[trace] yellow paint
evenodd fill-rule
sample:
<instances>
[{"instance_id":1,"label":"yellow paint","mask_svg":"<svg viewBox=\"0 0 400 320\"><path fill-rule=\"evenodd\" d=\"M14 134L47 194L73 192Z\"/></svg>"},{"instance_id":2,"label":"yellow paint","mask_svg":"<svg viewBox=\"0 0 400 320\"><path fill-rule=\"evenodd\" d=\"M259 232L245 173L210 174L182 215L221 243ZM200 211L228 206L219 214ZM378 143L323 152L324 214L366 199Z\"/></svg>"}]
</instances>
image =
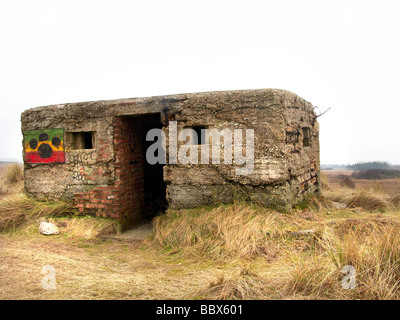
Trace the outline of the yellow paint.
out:
<instances>
[{"instance_id":1,"label":"yellow paint","mask_svg":"<svg viewBox=\"0 0 400 320\"><path fill-rule=\"evenodd\" d=\"M45 141L42 141L38 142L38 147L35 149L31 149L28 141L27 143L26 141L25 146L25 151L26 153L31 152L36 152L40 145L47 142ZM64 151L63 141L62 143L57 147L54 146L50 143L46 143L48 144L49 144L53 151Z\"/></svg>"}]
</instances>

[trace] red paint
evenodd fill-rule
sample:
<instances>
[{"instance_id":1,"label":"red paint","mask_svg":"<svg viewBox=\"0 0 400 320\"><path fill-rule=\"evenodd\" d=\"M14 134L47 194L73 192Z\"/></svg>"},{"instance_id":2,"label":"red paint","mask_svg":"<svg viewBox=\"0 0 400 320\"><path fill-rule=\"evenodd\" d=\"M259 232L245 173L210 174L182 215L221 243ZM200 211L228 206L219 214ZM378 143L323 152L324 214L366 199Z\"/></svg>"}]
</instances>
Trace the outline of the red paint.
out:
<instances>
[{"instance_id":1,"label":"red paint","mask_svg":"<svg viewBox=\"0 0 400 320\"><path fill-rule=\"evenodd\" d=\"M64 151L55 151L53 150L52 156L48 158L44 159L40 157L40 155L36 152L29 152L25 154L25 162L28 163L52 163L65 162L65 155Z\"/></svg>"}]
</instances>

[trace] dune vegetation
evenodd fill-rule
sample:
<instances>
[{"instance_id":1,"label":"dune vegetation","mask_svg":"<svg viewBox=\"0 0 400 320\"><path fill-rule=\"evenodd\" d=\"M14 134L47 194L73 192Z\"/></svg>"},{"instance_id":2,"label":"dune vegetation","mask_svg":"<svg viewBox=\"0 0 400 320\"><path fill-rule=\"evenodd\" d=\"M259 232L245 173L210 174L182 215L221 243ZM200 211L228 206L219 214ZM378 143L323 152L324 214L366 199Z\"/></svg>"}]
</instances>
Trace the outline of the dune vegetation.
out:
<instances>
[{"instance_id":1,"label":"dune vegetation","mask_svg":"<svg viewBox=\"0 0 400 320\"><path fill-rule=\"evenodd\" d=\"M116 240L107 236L120 231L114 220L71 214L64 203L44 203L33 200L22 194L23 172L15 165L1 169L0 226L0 299L400 299L400 190L398 180L393 180L390 191L384 190L375 181L365 182L352 178L351 185L322 176L322 192L320 196L310 196L291 211L282 213L259 205L239 202L234 204L185 210L169 210L153 220L153 233L143 241ZM56 271L56 290L44 290L41 285L43 275L40 269L46 265L52 265ZM44 236L38 233L38 221L51 221L60 228L60 235Z\"/></svg>"}]
</instances>

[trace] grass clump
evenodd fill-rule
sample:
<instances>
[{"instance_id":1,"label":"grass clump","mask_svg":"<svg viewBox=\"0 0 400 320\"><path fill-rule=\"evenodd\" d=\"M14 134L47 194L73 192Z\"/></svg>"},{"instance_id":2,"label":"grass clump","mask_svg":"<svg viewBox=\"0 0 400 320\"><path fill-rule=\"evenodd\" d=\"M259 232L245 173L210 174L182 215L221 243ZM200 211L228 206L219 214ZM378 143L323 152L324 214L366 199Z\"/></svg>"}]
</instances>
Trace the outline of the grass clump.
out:
<instances>
[{"instance_id":1,"label":"grass clump","mask_svg":"<svg viewBox=\"0 0 400 320\"><path fill-rule=\"evenodd\" d=\"M22 191L23 187L23 168L22 164L18 163L12 163L0 168L0 195L5 195L17 193Z\"/></svg>"},{"instance_id":2,"label":"grass clump","mask_svg":"<svg viewBox=\"0 0 400 320\"><path fill-rule=\"evenodd\" d=\"M341 179L340 185L346 187L353 189L357 188L356 187L355 183L354 182L349 176L346 176Z\"/></svg>"},{"instance_id":3,"label":"grass clump","mask_svg":"<svg viewBox=\"0 0 400 320\"><path fill-rule=\"evenodd\" d=\"M50 217L64 214L67 207L67 204L61 202L52 204L36 201L27 197L23 194L14 194L3 198L0 202L0 231L4 231L16 228L27 222L30 222L41 217Z\"/></svg>"},{"instance_id":4,"label":"grass clump","mask_svg":"<svg viewBox=\"0 0 400 320\"><path fill-rule=\"evenodd\" d=\"M0 194L4 195L0 202L0 232L12 230L24 226L26 231L35 230L37 233L38 223L44 221L51 222L58 226L62 234L75 238L89 239L121 232L120 227L116 220L107 218L100 218L88 216L79 217L75 216L70 216L68 204L63 202L49 203L35 200L28 197L22 193L23 183L23 166L18 163L13 163L1 168L0 174L1 178L0 189Z\"/></svg>"},{"instance_id":5,"label":"grass clump","mask_svg":"<svg viewBox=\"0 0 400 320\"><path fill-rule=\"evenodd\" d=\"M369 216L365 218L347 219L326 224L324 230L317 237L318 244L310 251L291 250L287 257L294 262L285 264L289 270L287 277L282 279L281 292L285 297L292 299L361 299L365 300L378 299L400 299L400 223L394 219L378 216ZM355 288L347 289L341 285L346 273L341 272L346 265L354 268Z\"/></svg>"},{"instance_id":6,"label":"grass clump","mask_svg":"<svg viewBox=\"0 0 400 320\"><path fill-rule=\"evenodd\" d=\"M14 163L7 165L4 169L3 177L7 182L11 183L15 183L19 182L23 180L23 168L22 164L18 163Z\"/></svg>"},{"instance_id":7,"label":"grass clump","mask_svg":"<svg viewBox=\"0 0 400 320\"><path fill-rule=\"evenodd\" d=\"M158 217L154 221L154 235L151 241L155 244L173 251L183 251L213 257L251 257L261 255L265 255L274 257L279 249L273 239L279 232L277 217L278 213L269 211L265 209L243 204L235 204L228 206L222 206L210 209L173 211Z\"/></svg>"},{"instance_id":8,"label":"grass clump","mask_svg":"<svg viewBox=\"0 0 400 320\"><path fill-rule=\"evenodd\" d=\"M121 232L120 226L115 219L107 218L103 218L88 216L81 216L77 217L65 217L55 218L50 221L59 227L61 233L73 238L91 239Z\"/></svg>"},{"instance_id":9,"label":"grass clump","mask_svg":"<svg viewBox=\"0 0 400 320\"><path fill-rule=\"evenodd\" d=\"M354 208L358 207L370 212L380 211L381 212L388 210L393 209L393 203L390 196L386 194L372 191L373 190L357 189L350 192L343 189L338 189L334 190L326 191L325 190L324 195L329 200L337 202L346 203L348 208Z\"/></svg>"},{"instance_id":10,"label":"grass clump","mask_svg":"<svg viewBox=\"0 0 400 320\"><path fill-rule=\"evenodd\" d=\"M207 288L201 290L195 293L195 296L203 299L220 300L236 300L259 299L267 299L274 295L275 291L265 278L246 267L242 267L238 272L236 271L219 275L216 280L212 280L209 284Z\"/></svg>"},{"instance_id":11,"label":"grass clump","mask_svg":"<svg viewBox=\"0 0 400 320\"><path fill-rule=\"evenodd\" d=\"M356 227L347 226L346 231L331 230L321 239L321 243L332 262L339 270L348 265L355 268L356 289L346 291L347 298L366 299L400 299L400 224L391 220L371 218L373 219L365 219ZM354 220L350 224L354 226Z\"/></svg>"},{"instance_id":12,"label":"grass clump","mask_svg":"<svg viewBox=\"0 0 400 320\"><path fill-rule=\"evenodd\" d=\"M321 195L307 195L304 200L299 203L295 208L295 210L310 210L318 212L326 208L331 208L332 206L331 201L325 197Z\"/></svg>"},{"instance_id":13,"label":"grass clump","mask_svg":"<svg viewBox=\"0 0 400 320\"><path fill-rule=\"evenodd\" d=\"M328 259L321 257L300 256L299 253L295 253L290 257L294 260L294 264L289 273L289 277L284 282L282 291L286 297L308 297L311 299L316 299L337 298L338 294L342 290L338 281L338 274L337 269Z\"/></svg>"}]
</instances>

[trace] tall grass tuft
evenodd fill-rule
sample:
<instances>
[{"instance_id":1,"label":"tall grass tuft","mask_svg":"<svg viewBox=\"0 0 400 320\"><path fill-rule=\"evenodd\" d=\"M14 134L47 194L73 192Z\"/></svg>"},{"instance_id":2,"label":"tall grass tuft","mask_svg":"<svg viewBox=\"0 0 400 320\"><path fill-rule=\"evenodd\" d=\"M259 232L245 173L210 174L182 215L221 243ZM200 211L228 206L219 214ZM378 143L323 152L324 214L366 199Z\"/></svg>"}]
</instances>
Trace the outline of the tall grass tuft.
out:
<instances>
[{"instance_id":1,"label":"tall grass tuft","mask_svg":"<svg viewBox=\"0 0 400 320\"><path fill-rule=\"evenodd\" d=\"M387 219L364 219L363 223L357 227L350 228L347 226L345 233L331 230L321 239L321 243L333 263L339 270L347 265L353 266L355 269L356 289L347 291L350 298L369 299L400 299L400 224Z\"/></svg>"},{"instance_id":2,"label":"tall grass tuft","mask_svg":"<svg viewBox=\"0 0 400 320\"><path fill-rule=\"evenodd\" d=\"M341 179L340 185L346 187L353 189L357 188L356 187L355 183L354 182L350 177L346 176Z\"/></svg>"},{"instance_id":3,"label":"tall grass tuft","mask_svg":"<svg viewBox=\"0 0 400 320\"><path fill-rule=\"evenodd\" d=\"M16 194L4 197L0 203L0 231L3 231L13 229L23 224L28 221L42 217L51 216L55 216L63 214L67 208L67 204L63 203L48 204L48 203L39 202L29 198L22 194Z\"/></svg>"},{"instance_id":4,"label":"tall grass tuft","mask_svg":"<svg viewBox=\"0 0 400 320\"><path fill-rule=\"evenodd\" d=\"M17 193L22 191L23 187L23 168L21 164L17 163L13 163L0 168L0 195L5 195Z\"/></svg>"},{"instance_id":5,"label":"tall grass tuft","mask_svg":"<svg viewBox=\"0 0 400 320\"><path fill-rule=\"evenodd\" d=\"M273 288L266 279L245 267L242 267L239 272L223 274L219 275L216 280L210 282L207 288L200 290L194 295L203 299L222 300L235 300L258 299L267 299L276 294Z\"/></svg>"},{"instance_id":6,"label":"tall grass tuft","mask_svg":"<svg viewBox=\"0 0 400 320\"><path fill-rule=\"evenodd\" d=\"M352 208L359 207L363 208L364 210L372 212L377 211L383 212L383 211L393 209L393 203L391 200L389 195L382 193L378 193L371 190L356 189L350 192L346 191L343 189L335 189L337 190L325 191L324 196L328 199L333 201L346 203L348 207Z\"/></svg>"},{"instance_id":7,"label":"tall grass tuft","mask_svg":"<svg viewBox=\"0 0 400 320\"><path fill-rule=\"evenodd\" d=\"M321 188L325 190L325 189L329 189L328 177L323 173L320 173L320 180Z\"/></svg>"},{"instance_id":8,"label":"tall grass tuft","mask_svg":"<svg viewBox=\"0 0 400 320\"><path fill-rule=\"evenodd\" d=\"M313 257L313 258L302 256L297 253L292 253L291 259L295 259L294 267L289 271L290 277L284 282L282 290L285 296L293 296L291 297L299 296L303 297L307 296L311 298L318 299L331 298L339 296L340 290L340 285L337 280L337 269L326 259L319 257Z\"/></svg>"},{"instance_id":9,"label":"tall grass tuft","mask_svg":"<svg viewBox=\"0 0 400 320\"><path fill-rule=\"evenodd\" d=\"M221 206L216 208L210 209L186 210L170 212L162 216L157 217L154 222L154 235L152 243L174 251L184 251L201 255L207 255L213 257L251 257L259 255L265 255L270 257L274 257L279 249L273 239L280 232L277 213L272 212L265 209L258 209L249 205L235 204L228 206ZM281 223L285 220L281 218Z\"/></svg>"},{"instance_id":10,"label":"tall grass tuft","mask_svg":"<svg viewBox=\"0 0 400 320\"><path fill-rule=\"evenodd\" d=\"M6 182L11 183L17 183L23 180L23 168L22 164L18 163L13 163L8 165L4 168L4 170L3 177Z\"/></svg>"}]
</instances>

